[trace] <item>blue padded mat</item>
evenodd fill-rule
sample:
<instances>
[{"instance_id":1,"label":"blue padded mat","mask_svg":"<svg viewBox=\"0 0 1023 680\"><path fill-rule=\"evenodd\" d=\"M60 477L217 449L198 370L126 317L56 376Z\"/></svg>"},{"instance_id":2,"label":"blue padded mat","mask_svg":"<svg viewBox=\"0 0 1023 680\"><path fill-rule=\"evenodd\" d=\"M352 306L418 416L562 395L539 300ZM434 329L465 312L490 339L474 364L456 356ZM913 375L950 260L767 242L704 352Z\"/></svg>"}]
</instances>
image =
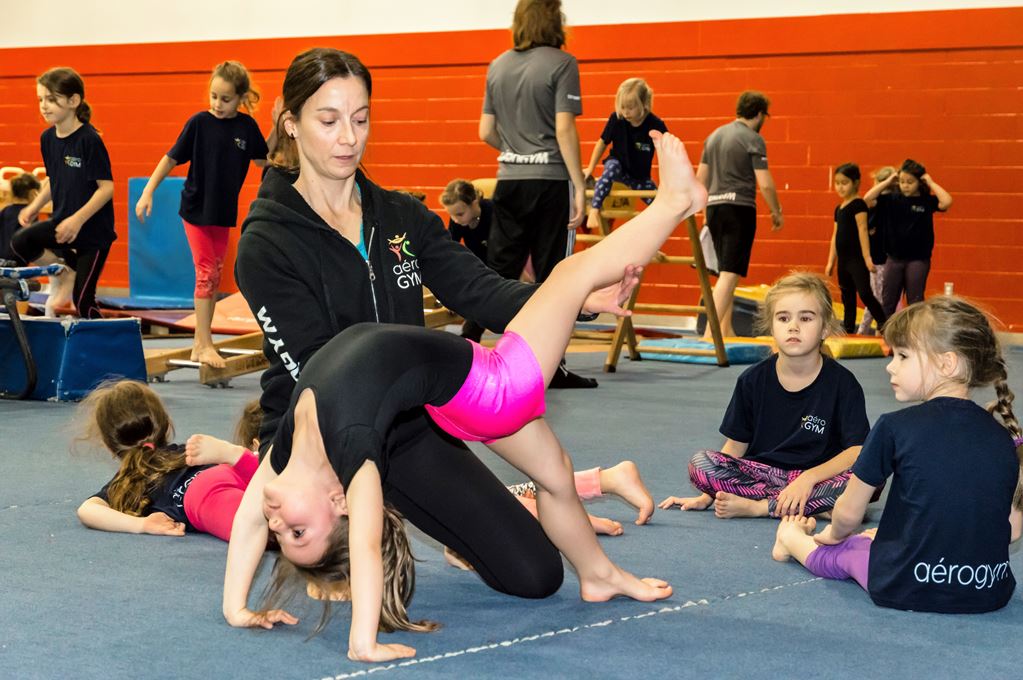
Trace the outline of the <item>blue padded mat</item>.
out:
<instances>
[{"instance_id":1,"label":"blue padded mat","mask_svg":"<svg viewBox=\"0 0 1023 680\"><path fill-rule=\"evenodd\" d=\"M767 358L772 354L771 345L755 343L726 343L725 347L727 358L730 364L752 364ZM705 341L685 338L671 338L655 340L644 340L641 344L645 346L677 348L705 349L714 350L713 344ZM645 360L666 361L685 363L708 364L717 365L717 357L707 356L661 354L641 353L641 358Z\"/></svg>"},{"instance_id":2,"label":"blue padded mat","mask_svg":"<svg viewBox=\"0 0 1023 680\"><path fill-rule=\"evenodd\" d=\"M139 223L134 208L149 178L130 178L128 184L129 190L128 205L129 297L97 296L100 306L117 309L192 309L195 281L194 268L190 250L178 212L184 177L167 177L154 193L152 213L144 224Z\"/></svg>"},{"instance_id":3,"label":"blue padded mat","mask_svg":"<svg viewBox=\"0 0 1023 680\"><path fill-rule=\"evenodd\" d=\"M27 318L22 321L39 379L29 399L69 401L83 398L100 383L111 378L145 381L147 377L139 322L135 319L101 320ZM6 316L0 316L0 389L16 393L25 387L26 375L25 361L18 346L10 321Z\"/></svg>"}]
</instances>

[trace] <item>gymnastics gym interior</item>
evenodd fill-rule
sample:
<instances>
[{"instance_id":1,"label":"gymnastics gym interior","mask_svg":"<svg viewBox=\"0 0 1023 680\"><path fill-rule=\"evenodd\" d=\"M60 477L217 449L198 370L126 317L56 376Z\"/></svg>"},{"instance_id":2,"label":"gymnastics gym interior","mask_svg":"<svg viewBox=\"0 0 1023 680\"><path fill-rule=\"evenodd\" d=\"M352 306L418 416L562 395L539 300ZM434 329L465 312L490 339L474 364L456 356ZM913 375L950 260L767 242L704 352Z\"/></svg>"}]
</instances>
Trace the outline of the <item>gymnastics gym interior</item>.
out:
<instances>
[{"instance_id":1,"label":"gymnastics gym interior","mask_svg":"<svg viewBox=\"0 0 1023 680\"><path fill-rule=\"evenodd\" d=\"M410 526L417 573L411 617L441 622L437 632L381 634L380 640L415 646L416 657L371 665L346 656L351 608L339 602L322 634L312 636L322 605L302 594L289 608L301 621L269 631L231 628L220 612L227 544L205 533L165 538L89 530L74 511L115 474L116 464L101 446L85 441L80 400L105 379L128 378L147 382L165 403L180 442L196 432L230 439L243 406L261 394L262 335L233 278L238 229L232 230L213 330L228 368L214 370L191 363L193 266L176 211L184 170L179 167L163 184L151 225L139 225L133 206L148 177L189 116L206 107L211 66L230 58L245 63L263 97L254 117L265 134L289 62L307 47L334 47L356 54L373 72L372 131L361 166L383 188L414 192L447 223L439 197L447 182L460 176L492 189L498 153L478 139L487 65L510 46L514 0L353 3L311 0L302 3L109 0L103 4L59 2L4 4L0 26L0 208L10 200L10 179L24 171L44 178L35 79L52 66L71 66L83 76L94 119L112 159L116 240L98 285L104 320L76 320L71 309L43 318L47 278L3 278L0 342L0 675L5 678L652 678L1007 678L1019 676L1023 597L1018 587L1007 607L980 615L931 614L878 607L855 582L817 579L797 563L771 560L777 519L717 519L712 511L657 510L647 526L634 525L635 509L609 495L585 503L588 513L620 521L623 535L598 537L610 558L636 574L668 580L674 595L657 602L584 603L569 565L561 589L544 600L519 599L493 592L475 574L449 566L438 543ZM699 343L712 276L699 246L703 215L680 225L645 273L629 323L605 315L579 325L566 358L572 372L599 380L599 388L547 391L547 417L579 470L634 460L654 500L695 494L686 467L694 451L721 447L720 422L740 373L772 352L770 338L757 337L750 324L767 285L793 269L823 273L834 223L833 170L851 160L863 168L865 192L871 170L915 158L956 198L954 208L935 218L935 243L926 296L952 292L978 303L996 321L1014 393L1023 390L1023 8L1012 3L945 0L695 3L661 0L622 3L564 0L568 51L578 59L584 112L576 119L583 164L590 156L624 78L643 77L654 90L653 110L685 144L694 163L708 134L734 118L737 94L756 89L770 97L770 116L762 130L786 223L777 232L758 193L758 226L749 274L739 285L733 318L737 335ZM899 408L885 371L887 347L877 335L830 340L828 350L860 381L870 422ZM575 248L582 250L645 206L617 188L604 204L601 229L578 229ZM426 292L424 317L437 332L459 332L461 319ZM469 445L506 485L527 480L487 448ZM260 171L252 167L239 196L239 225L259 189ZM868 511L865 527L876 527L886 503L883 495ZM266 583L274 555L267 554L250 604ZM1023 575L1019 544L1010 547L1010 567ZM972 395L982 405L995 397L985 388ZM951 506L984 501L949 497Z\"/></svg>"}]
</instances>

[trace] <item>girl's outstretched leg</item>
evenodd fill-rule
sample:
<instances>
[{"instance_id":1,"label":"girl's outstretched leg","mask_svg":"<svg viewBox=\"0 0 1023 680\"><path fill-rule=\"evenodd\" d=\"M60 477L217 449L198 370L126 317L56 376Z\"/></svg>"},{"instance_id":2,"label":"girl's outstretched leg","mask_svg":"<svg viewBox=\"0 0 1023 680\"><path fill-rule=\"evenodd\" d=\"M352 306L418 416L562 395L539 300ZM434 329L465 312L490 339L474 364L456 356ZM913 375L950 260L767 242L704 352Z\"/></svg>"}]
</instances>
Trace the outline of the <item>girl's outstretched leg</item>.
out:
<instances>
[{"instance_id":1,"label":"girl's outstretched leg","mask_svg":"<svg viewBox=\"0 0 1023 680\"><path fill-rule=\"evenodd\" d=\"M637 276L636 265L646 265L683 219L703 208L706 202L706 191L696 178L682 142L672 135L650 132L658 154L661 184L657 197L650 206L595 245L560 262L549 277L507 326L507 330L521 336L530 346L539 363L546 385L551 380L567 345L577 316L588 295L594 290L619 281L624 275Z\"/></svg>"},{"instance_id":2,"label":"girl's outstretched leg","mask_svg":"<svg viewBox=\"0 0 1023 680\"><path fill-rule=\"evenodd\" d=\"M490 448L531 478L536 483L539 520L547 536L576 569L579 578L582 599L590 601L604 601L619 595L645 601L651 601L670 596L673 590L666 582L656 579L640 579L617 567L601 549L575 490L571 462L545 420L538 418L530 422L515 434L488 444Z\"/></svg>"}]
</instances>

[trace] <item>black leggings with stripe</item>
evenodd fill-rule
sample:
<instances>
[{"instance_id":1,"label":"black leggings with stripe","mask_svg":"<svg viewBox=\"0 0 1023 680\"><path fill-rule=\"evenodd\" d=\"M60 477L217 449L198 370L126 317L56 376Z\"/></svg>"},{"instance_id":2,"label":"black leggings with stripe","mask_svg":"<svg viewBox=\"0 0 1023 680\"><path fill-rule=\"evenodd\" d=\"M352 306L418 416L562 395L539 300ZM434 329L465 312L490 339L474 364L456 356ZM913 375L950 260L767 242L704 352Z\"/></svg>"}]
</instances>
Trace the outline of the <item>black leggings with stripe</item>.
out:
<instances>
[{"instance_id":1,"label":"black leggings with stripe","mask_svg":"<svg viewBox=\"0 0 1023 680\"><path fill-rule=\"evenodd\" d=\"M102 317L95 298L97 284L109 252L109 248L71 246L56 241L55 232L58 225L54 220L46 220L17 230L11 241L10 249L19 265L25 266L38 259L46 249L59 252L64 258L69 267L75 270L76 276L73 293L73 302L80 317L90 319Z\"/></svg>"}]
</instances>

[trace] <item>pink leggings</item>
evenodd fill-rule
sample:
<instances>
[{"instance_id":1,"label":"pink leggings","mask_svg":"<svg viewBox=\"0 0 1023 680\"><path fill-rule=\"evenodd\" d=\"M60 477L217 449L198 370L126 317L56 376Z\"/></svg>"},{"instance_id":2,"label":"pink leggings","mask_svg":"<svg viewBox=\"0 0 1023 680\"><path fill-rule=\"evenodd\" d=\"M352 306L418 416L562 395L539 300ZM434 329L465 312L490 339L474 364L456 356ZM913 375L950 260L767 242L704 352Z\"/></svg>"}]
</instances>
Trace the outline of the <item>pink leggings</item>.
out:
<instances>
[{"instance_id":1,"label":"pink leggings","mask_svg":"<svg viewBox=\"0 0 1023 680\"><path fill-rule=\"evenodd\" d=\"M853 578L864 590L868 590L868 578L869 556L872 540L866 536L855 535L836 545L819 546L807 557L805 566L812 574L826 579L841 580Z\"/></svg>"},{"instance_id":2,"label":"pink leggings","mask_svg":"<svg viewBox=\"0 0 1023 680\"><path fill-rule=\"evenodd\" d=\"M219 286L222 268L228 245L229 228L218 226L201 226L193 225L183 220L185 232L192 253L196 280L194 297L204 299L214 298Z\"/></svg>"},{"instance_id":3,"label":"pink leggings","mask_svg":"<svg viewBox=\"0 0 1023 680\"><path fill-rule=\"evenodd\" d=\"M259 460L251 451L246 450L234 465L222 464L206 469L198 474L187 488L184 498L184 509L187 517L196 530L215 536L225 541L229 541L234 518L248 484L258 468Z\"/></svg>"}]
</instances>

